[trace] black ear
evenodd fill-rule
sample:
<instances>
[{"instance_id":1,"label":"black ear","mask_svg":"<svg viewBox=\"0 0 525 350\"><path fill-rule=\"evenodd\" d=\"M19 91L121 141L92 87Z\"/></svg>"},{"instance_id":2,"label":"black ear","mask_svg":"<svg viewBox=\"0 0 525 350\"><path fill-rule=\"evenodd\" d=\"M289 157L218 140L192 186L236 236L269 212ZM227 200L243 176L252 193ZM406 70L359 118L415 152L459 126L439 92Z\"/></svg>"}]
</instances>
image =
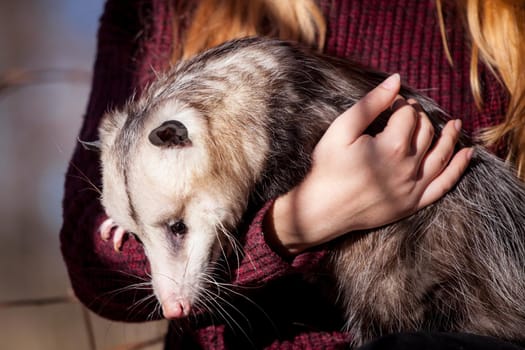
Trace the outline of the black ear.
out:
<instances>
[{"instance_id":1,"label":"black ear","mask_svg":"<svg viewBox=\"0 0 525 350\"><path fill-rule=\"evenodd\" d=\"M158 127L153 130L149 135L149 140L153 145L161 147L182 146L188 145L190 142L187 129L181 122L174 120L170 120L165 122Z\"/></svg>"}]
</instances>

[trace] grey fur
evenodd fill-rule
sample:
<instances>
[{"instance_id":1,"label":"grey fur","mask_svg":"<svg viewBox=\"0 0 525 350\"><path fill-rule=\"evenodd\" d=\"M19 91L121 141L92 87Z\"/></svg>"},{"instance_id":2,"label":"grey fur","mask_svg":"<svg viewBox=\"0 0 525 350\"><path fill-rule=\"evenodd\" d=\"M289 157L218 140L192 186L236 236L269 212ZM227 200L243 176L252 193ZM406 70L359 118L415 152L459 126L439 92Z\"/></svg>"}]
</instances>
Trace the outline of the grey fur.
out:
<instances>
[{"instance_id":1,"label":"grey fur","mask_svg":"<svg viewBox=\"0 0 525 350\"><path fill-rule=\"evenodd\" d=\"M348 329L354 336L356 346L385 333L416 330L456 331L489 335L516 341L525 341L525 189L512 170L481 147L477 147L469 168L455 188L441 200L406 219L376 230L348 235L335 248L332 261L342 305L346 311ZM250 204L256 205L285 192L298 183L310 169L310 152L332 120L352 105L385 78L385 74L364 69L352 63L308 53L292 45L274 40L251 38L227 43L180 64L152 85L138 101L130 103L124 112L108 116L101 130L103 140L118 161L117 169L125 174L133 158L129 155L139 146L137 142L152 130L143 130L147 120L165 100L176 100L200 112L208 126L210 149L229 150L222 140L233 135L249 135L251 141L270 145L258 161L239 149L219 152L225 161L234 164L228 169L236 187L222 189L224 197L231 196L232 222L217 222L217 230L230 229L240 220L240 214ZM404 87L401 95L417 99L439 131L443 124L442 113L430 100ZM388 117L386 113L370 131L379 130ZM459 146L470 145L470 141L463 136ZM216 176L220 167L205 176ZM129 197L135 188L126 188ZM133 213L136 222L142 213ZM220 244L229 244L225 238Z\"/></svg>"}]
</instances>

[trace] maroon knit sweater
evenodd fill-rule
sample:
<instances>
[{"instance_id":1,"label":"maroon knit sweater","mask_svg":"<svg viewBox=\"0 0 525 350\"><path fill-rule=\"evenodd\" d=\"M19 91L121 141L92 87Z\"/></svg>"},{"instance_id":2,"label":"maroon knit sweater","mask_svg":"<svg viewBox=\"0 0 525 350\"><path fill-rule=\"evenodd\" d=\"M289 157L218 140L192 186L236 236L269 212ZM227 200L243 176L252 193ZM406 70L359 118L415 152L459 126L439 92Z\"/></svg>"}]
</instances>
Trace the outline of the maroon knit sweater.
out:
<instances>
[{"instance_id":1,"label":"maroon knit sweater","mask_svg":"<svg viewBox=\"0 0 525 350\"><path fill-rule=\"evenodd\" d=\"M484 108L480 112L474 105L468 78L470 52L461 23L453 9L446 7L444 12L448 39L455 66L450 66L445 57L433 0L319 0L320 5L328 22L327 53L353 59L388 72L399 72L404 81L435 99L451 116L463 119L465 130L470 133L501 121L507 101L505 92L488 71L481 66L481 79L484 89ZM170 328L167 343L168 348L244 349L249 348L292 349L333 349L346 345L352 336L341 332L342 318L339 312L324 296L321 284L309 284L300 277L302 272L321 273L322 250L302 254L290 260L283 259L266 244L261 226L267 205L258 211L242 233L245 257L229 279L248 298L232 296L230 301L236 308L224 306L212 315L202 313ZM149 292L120 289L145 277L149 268L141 246L133 239L127 240L121 253L115 253L111 244L100 239L97 229L105 217L96 192L89 183L100 185L98 154L76 147L66 176L63 206L63 226L60 234L62 251L76 295L91 310L112 320L141 321L152 318L153 304L131 307ZM161 69L170 55L173 39L172 14L166 0L109 0L102 17L98 37L98 47L90 99L79 138L88 141L97 139L97 127L102 114L109 109L120 107L135 91L138 95L146 84L154 78L154 69ZM219 317L227 311L232 319L227 323Z\"/></svg>"}]
</instances>

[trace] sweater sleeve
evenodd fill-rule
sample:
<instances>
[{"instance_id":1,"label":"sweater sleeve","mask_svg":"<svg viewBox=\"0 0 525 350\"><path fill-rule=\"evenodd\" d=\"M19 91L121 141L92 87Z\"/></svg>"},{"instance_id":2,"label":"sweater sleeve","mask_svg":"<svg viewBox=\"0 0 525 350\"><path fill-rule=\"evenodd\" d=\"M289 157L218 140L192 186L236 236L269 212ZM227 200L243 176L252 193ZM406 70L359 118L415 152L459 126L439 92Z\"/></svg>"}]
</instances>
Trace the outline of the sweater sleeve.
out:
<instances>
[{"instance_id":1,"label":"sweater sleeve","mask_svg":"<svg viewBox=\"0 0 525 350\"><path fill-rule=\"evenodd\" d=\"M315 269L318 264L326 257L326 251L321 247L315 248L293 257L289 258L283 257L273 249L266 239L263 224L264 218L267 212L273 203L271 200L259 210L252 221L243 240L244 255L239 265L239 268L234 271L234 283L238 285L256 284L263 284L269 281L283 276L290 272L303 272Z\"/></svg>"},{"instance_id":2,"label":"sweater sleeve","mask_svg":"<svg viewBox=\"0 0 525 350\"><path fill-rule=\"evenodd\" d=\"M60 234L61 248L73 289L80 301L99 315L113 320L140 321L151 319L152 310L142 307L133 309L133 305L153 292L140 288L132 288L139 283L148 281L149 266L141 245L130 236L124 243L121 252L114 252L111 242L102 241L98 229L106 217L99 200L101 186L99 158L97 152L85 150L78 144L72 156L65 180L65 192L63 200L63 222ZM140 94L141 89L154 77L154 71L166 64L173 38L171 27L172 9L162 0L130 0L126 1L108 0L100 22L97 51L91 93L79 139L85 141L97 140L97 129L101 118L108 109L120 108L132 94ZM259 284L286 274L296 268L296 262L283 259L271 249L265 241L261 222L271 202L260 209L247 231L242 232L244 256L233 277L235 284ZM302 266L305 258L298 257L297 264Z\"/></svg>"}]
</instances>

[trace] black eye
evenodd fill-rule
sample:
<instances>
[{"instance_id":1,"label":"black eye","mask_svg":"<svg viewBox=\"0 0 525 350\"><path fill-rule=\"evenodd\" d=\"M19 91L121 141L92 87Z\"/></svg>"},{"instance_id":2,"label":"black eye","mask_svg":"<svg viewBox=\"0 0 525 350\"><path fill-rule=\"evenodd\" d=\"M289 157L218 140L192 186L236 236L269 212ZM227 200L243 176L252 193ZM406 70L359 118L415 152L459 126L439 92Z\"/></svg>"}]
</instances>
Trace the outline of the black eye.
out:
<instances>
[{"instance_id":1,"label":"black eye","mask_svg":"<svg viewBox=\"0 0 525 350\"><path fill-rule=\"evenodd\" d=\"M176 235L181 235L186 233L187 229L187 228L183 221L181 220L179 220L169 226L170 232Z\"/></svg>"}]
</instances>

